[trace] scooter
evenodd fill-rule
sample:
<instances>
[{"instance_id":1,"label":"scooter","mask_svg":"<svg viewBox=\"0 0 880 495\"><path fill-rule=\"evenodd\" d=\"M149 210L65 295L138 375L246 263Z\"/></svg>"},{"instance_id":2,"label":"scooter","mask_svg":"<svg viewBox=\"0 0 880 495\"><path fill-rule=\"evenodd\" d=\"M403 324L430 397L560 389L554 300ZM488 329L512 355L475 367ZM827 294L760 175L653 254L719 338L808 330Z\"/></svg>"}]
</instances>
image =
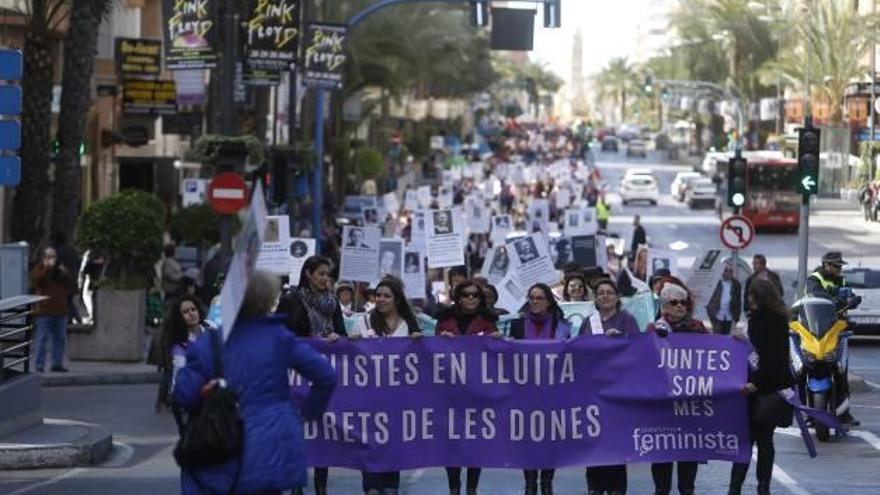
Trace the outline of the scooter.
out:
<instances>
[{"instance_id":1,"label":"scooter","mask_svg":"<svg viewBox=\"0 0 880 495\"><path fill-rule=\"evenodd\" d=\"M853 333L846 330L848 325L845 315L847 310L861 303L861 298L852 295L851 291L842 293L842 305L831 300L815 297L806 297L797 301L791 309L797 316L789 323L792 364L795 372L802 401L809 406L837 416L847 409L847 398L838 397L841 387L836 382L841 374L838 370L842 356L847 352L848 339ZM830 427L818 421L814 423L817 440L824 442L830 439ZM839 436L844 431L835 431Z\"/></svg>"}]
</instances>

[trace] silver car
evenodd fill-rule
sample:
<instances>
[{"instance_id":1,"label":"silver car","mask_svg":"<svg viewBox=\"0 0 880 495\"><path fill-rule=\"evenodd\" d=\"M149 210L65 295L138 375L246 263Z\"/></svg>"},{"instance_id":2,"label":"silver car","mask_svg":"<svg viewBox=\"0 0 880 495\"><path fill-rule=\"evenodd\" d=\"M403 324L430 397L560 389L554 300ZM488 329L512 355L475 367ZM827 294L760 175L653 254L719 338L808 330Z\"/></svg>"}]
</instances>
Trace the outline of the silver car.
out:
<instances>
[{"instance_id":1,"label":"silver car","mask_svg":"<svg viewBox=\"0 0 880 495\"><path fill-rule=\"evenodd\" d=\"M854 268L842 272L844 276L856 295L861 296L862 301L858 308L847 311L848 319L851 325L850 329L857 336L880 336L880 270L865 268Z\"/></svg>"}]
</instances>

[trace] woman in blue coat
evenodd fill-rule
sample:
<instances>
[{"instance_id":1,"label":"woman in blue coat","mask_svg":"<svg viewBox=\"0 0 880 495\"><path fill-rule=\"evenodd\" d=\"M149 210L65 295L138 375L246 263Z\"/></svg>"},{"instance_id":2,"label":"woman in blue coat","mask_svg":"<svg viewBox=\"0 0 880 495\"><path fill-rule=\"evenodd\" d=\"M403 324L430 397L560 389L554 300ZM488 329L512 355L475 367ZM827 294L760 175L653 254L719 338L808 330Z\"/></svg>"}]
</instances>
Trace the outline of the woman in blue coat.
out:
<instances>
[{"instance_id":1,"label":"woman in blue coat","mask_svg":"<svg viewBox=\"0 0 880 495\"><path fill-rule=\"evenodd\" d=\"M308 344L296 338L285 326L283 316L269 317L280 293L280 283L276 276L263 272L255 272L250 279L237 320L224 346L222 356L226 383L236 392L244 425L244 444L241 456L216 466L182 472L183 495L227 494L236 482L236 473L240 470L234 492L238 494L275 493L304 486L307 480L306 473L307 464L302 422L319 416L325 409L336 383L336 373L327 361ZM187 350L187 364L178 374L173 393L174 401L190 411L198 406L204 389L212 387L214 375L210 335L207 331ZM287 369L293 369L313 384L300 412L291 403Z\"/></svg>"}]
</instances>

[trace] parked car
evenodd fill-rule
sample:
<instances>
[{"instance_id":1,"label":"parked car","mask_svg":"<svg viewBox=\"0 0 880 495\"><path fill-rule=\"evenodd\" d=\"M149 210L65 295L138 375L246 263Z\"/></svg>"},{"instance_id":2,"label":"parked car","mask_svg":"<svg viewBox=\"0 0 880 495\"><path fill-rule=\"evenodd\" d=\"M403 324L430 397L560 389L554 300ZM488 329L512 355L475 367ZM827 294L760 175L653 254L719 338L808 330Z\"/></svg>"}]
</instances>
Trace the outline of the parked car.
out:
<instances>
[{"instance_id":1,"label":"parked car","mask_svg":"<svg viewBox=\"0 0 880 495\"><path fill-rule=\"evenodd\" d=\"M628 157L637 156L643 158L647 158L647 150L645 141L638 139L634 139L629 141L627 148L626 156Z\"/></svg>"},{"instance_id":2,"label":"parked car","mask_svg":"<svg viewBox=\"0 0 880 495\"><path fill-rule=\"evenodd\" d=\"M674 178L670 187L670 195L677 201L681 201L683 194L683 188L686 180L701 177L701 174L697 172L678 172Z\"/></svg>"},{"instance_id":3,"label":"parked car","mask_svg":"<svg viewBox=\"0 0 880 495\"><path fill-rule=\"evenodd\" d=\"M651 169L639 167L632 167L626 169L623 179L626 179L633 176L640 175L645 175L650 176L656 180L656 177L653 176L653 172Z\"/></svg>"},{"instance_id":4,"label":"parked car","mask_svg":"<svg viewBox=\"0 0 880 495\"><path fill-rule=\"evenodd\" d=\"M601 151L606 152L619 152L619 142L618 138L612 135L607 135L602 139L601 144Z\"/></svg>"},{"instance_id":5,"label":"parked car","mask_svg":"<svg viewBox=\"0 0 880 495\"><path fill-rule=\"evenodd\" d=\"M716 186L709 178L699 177L690 181L685 193L685 201L690 208L696 208L701 205L711 208L715 207L718 192Z\"/></svg>"},{"instance_id":6,"label":"parked car","mask_svg":"<svg viewBox=\"0 0 880 495\"><path fill-rule=\"evenodd\" d=\"M857 336L880 336L880 270L865 268L854 268L843 271L843 275L856 294L862 297L862 303L855 309L848 311L848 318L850 325L850 329Z\"/></svg>"},{"instance_id":7,"label":"parked car","mask_svg":"<svg viewBox=\"0 0 880 495\"><path fill-rule=\"evenodd\" d=\"M657 181L652 175L644 174L634 174L625 176L621 183L620 194L624 206L634 201L646 201L655 206L659 200L659 190Z\"/></svg>"},{"instance_id":8,"label":"parked car","mask_svg":"<svg viewBox=\"0 0 880 495\"><path fill-rule=\"evenodd\" d=\"M697 171L702 173L709 177L713 176L717 173L721 173L722 175L726 175L726 165L732 155L726 152L717 152L712 151L707 152L702 162L699 166ZM723 166L718 166L719 162L723 164Z\"/></svg>"}]
</instances>

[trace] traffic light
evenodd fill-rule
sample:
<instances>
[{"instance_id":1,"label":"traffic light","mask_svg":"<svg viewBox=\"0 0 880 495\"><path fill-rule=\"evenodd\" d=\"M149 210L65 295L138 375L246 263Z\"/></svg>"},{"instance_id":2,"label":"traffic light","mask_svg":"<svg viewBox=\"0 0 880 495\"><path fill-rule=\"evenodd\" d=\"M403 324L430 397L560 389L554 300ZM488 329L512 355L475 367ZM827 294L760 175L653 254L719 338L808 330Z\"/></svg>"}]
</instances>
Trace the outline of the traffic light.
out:
<instances>
[{"instance_id":1,"label":"traffic light","mask_svg":"<svg viewBox=\"0 0 880 495\"><path fill-rule=\"evenodd\" d=\"M653 79L651 76L647 76L643 87L645 93L651 94L653 91Z\"/></svg>"},{"instance_id":2,"label":"traffic light","mask_svg":"<svg viewBox=\"0 0 880 495\"><path fill-rule=\"evenodd\" d=\"M809 196L818 193L820 142L821 132L819 128L814 128L808 119L806 127L799 129L798 152L798 188L804 197L804 201L807 201Z\"/></svg>"},{"instance_id":3,"label":"traffic light","mask_svg":"<svg viewBox=\"0 0 880 495\"><path fill-rule=\"evenodd\" d=\"M557 28L561 27L561 20L560 16L561 0L545 0L543 5L544 9L543 13L544 25L545 28Z\"/></svg>"},{"instance_id":4,"label":"traffic light","mask_svg":"<svg viewBox=\"0 0 880 495\"><path fill-rule=\"evenodd\" d=\"M476 27L484 27L489 25L489 8L490 0L470 0L471 20L471 24Z\"/></svg>"},{"instance_id":5,"label":"traffic light","mask_svg":"<svg viewBox=\"0 0 880 495\"><path fill-rule=\"evenodd\" d=\"M267 182L270 190L271 203L275 205L285 204L287 202L289 175L289 155L281 151L273 151L270 156L270 175Z\"/></svg>"},{"instance_id":6,"label":"traffic light","mask_svg":"<svg viewBox=\"0 0 880 495\"><path fill-rule=\"evenodd\" d=\"M734 157L729 160L728 167L728 182L727 205L733 208L738 209L744 206L746 202L747 173L748 167L747 160L741 156L739 150Z\"/></svg>"}]
</instances>

